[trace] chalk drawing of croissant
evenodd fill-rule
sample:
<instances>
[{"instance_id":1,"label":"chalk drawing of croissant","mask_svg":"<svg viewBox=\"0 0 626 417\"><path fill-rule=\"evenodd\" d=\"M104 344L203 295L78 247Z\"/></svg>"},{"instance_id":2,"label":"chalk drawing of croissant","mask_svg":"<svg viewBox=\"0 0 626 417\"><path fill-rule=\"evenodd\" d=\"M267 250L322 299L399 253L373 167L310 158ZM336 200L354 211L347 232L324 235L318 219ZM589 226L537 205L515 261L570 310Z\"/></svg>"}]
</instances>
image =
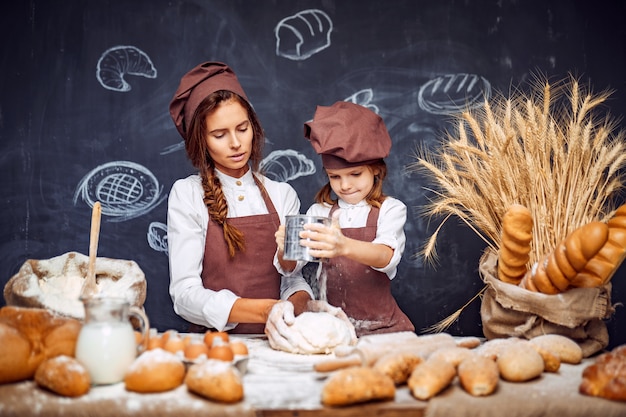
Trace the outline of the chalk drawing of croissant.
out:
<instances>
[{"instance_id":1,"label":"chalk drawing of croissant","mask_svg":"<svg viewBox=\"0 0 626 417\"><path fill-rule=\"evenodd\" d=\"M482 106L486 99L490 98L491 92L491 85L484 77L473 74L460 73L443 75L430 80L421 87L418 94L418 105L424 110L430 113L437 114L451 114L471 108Z\"/></svg>"},{"instance_id":2,"label":"chalk drawing of croissant","mask_svg":"<svg viewBox=\"0 0 626 417\"><path fill-rule=\"evenodd\" d=\"M148 78L157 78L157 71L147 54L133 46L116 46L107 50L103 53L98 61L96 75L98 80L103 87L110 90L122 92L126 92L131 90L131 85L123 78L126 74L130 75L141 76Z\"/></svg>"},{"instance_id":3,"label":"chalk drawing of croissant","mask_svg":"<svg viewBox=\"0 0 626 417\"><path fill-rule=\"evenodd\" d=\"M288 149L286 150L278 150L271 153L261 161L260 167L268 178L281 182L286 182L300 177L314 174L316 170L314 162L295 150Z\"/></svg>"},{"instance_id":4,"label":"chalk drawing of croissant","mask_svg":"<svg viewBox=\"0 0 626 417\"><path fill-rule=\"evenodd\" d=\"M326 48L331 45L331 33L333 28L333 24L330 18L325 12L315 9L308 9L283 19L278 23L274 30L277 42L276 45L276 54L291 60L304 60Z\"/></svg>"}]
</instances>

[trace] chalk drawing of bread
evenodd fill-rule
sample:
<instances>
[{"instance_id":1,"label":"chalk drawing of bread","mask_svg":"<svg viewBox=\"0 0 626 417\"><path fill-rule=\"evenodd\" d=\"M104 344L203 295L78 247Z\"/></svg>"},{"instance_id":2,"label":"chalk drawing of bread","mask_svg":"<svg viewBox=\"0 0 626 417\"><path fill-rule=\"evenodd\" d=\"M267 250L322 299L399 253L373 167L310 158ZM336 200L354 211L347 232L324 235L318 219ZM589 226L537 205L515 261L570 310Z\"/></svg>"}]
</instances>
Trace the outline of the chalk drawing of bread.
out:
<instances>
[{"instance_id":1,"label":"chalk drawing of bread","mask_svg":"<svg viewBox=\"0 0 626 417\"><path fill-rule=\"evenodd\" d=\"M169 249L168 245L167 232L167 225L163 223L159 222L152 222L149 226L147 234L147 240L150 247L154 250L158 252L163 252L167 254Z\"/></svg>"},{"instance_id":2,"label":"chalk drawing of bread","mask_svg":"<svg viewBox=\"0 0 626 417\"><path fill-rule=\"evenodd\" d=\"M131 85L123 78L126 74L130 75L141 76L148 78L156 78L157 71L147 54L133 46L116 46L105 51L98 60L96 76L101 85L107 89L122 92L126 92L131 90Z\"/></svg>"},{"instance_id":3,"label":"chalk drawing of bread","mask_svg":"<svg viewBox=\"0 0 626 417\"><path fill-rule=\"evenodd\" d=\"M281 182L286 182L300 177L314 174L316 170L314 162L295 150L288 149L274 151L262 160L260 167L266 176L271 179Z\"/></svg>"},{"instance_id":4,"label":"chalk drawing of bread","mask_svg":"<svg viewBox=\"0 0 626 417\"><path fill-rule=\"evenodd\" d=\"M162 195L163 188L159 183L156 177L146 167L130 161L113 161L97 167L84 176L77 187L74 196L74 205L81 197L91 208L96 201L101 202L102 214L109 217L110 222L119 222L135 218L147 213L163 201L167 197Z\"/></svg>"},{"instance_id":5,"label":"chalk drawing of bread","mask_svg":"<svg viewBox=\"0 0 626 417\"><path fill-rule=\"evenodd\" d=\"M330 46L331 42L330 38L333 26L331 19L325 12L315 9L308 9L291 16L285 18L280 21L275 28L276 44L276 55L284 57L293 60L304 60L318 52Z\"/></svg>"},{"instance_id":6,"label":"chalk drawing of bread","mask_svg":"<svg viewBox=\"0 0 626 417\"><path fill-rule=\"evenodd\" d=\"M443 75L430 80L420 88L418 98L418 103L421 109L434 114L450 114L480 106L491 96L491 85L483 76L472 74L459 73L461 74L453 74Z\"/></svg>"},{"instance_id":7,"label":"chalk drawing of bread","mask_svg":"<svg viewBox=\"0 0 626 417\"><path fill-rule=\"evenodd\" d=\"M378 114L380 109L374 104L372 102L374 96L374 92L371 88L367 88L358 91L350 96L344 99L344 101L349 102L360 105L369 109Z\"/></svg>"}]
</instances>

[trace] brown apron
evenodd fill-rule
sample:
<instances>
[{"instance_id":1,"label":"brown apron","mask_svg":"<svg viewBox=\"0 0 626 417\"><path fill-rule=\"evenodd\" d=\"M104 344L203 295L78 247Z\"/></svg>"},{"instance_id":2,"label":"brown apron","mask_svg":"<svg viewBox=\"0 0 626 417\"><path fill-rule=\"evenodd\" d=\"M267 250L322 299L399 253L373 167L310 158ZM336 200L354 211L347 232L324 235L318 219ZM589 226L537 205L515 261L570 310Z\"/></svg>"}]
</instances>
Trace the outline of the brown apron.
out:
<instances>
[{"instance_id":1,"label":"brown apron","mask_svg":"<svg viewBox=\"0 0 626 417\"><path fill-rule=\"evenodd\" d=\"M368 266L349 259L345 257L336 257L330 259L321 266L326 272L326 282L327 300L330 305L341 307L354 323L357 336L375 333L384 333L415 330L414 326L406 315L401 311L394 298L391 291L391 281L386 274L375 270ZM379 208L372 207L368 216L366 226L361 228L342 228L342 233L347 237L358 240L372 242L376 236ZM335 204L331 210L329 217L339 207Z\"/></svg>"},{"instance_id":2,"label":"brown apron","mask_svg":"<svg viewBox=\"0 0 626 417\"><path fill-rule=\"evenodd\" d=\"M255 176L255 181L259 187L269 214L231 218L227 221L242 232L246 238L244 252L237 252L233 258L229 257L227 245L224 239L223 230L217 223L209 219L201 277L205 288L214 290L229 289L235 294L243 298L270 299L279 299L281 276L273 265L273 258L277 248L274 235L280 224L279 217L267 191ZM231 333L264 334L265 323L240 323L234 329L230 330Z\"/></svg>"}]
</instances>

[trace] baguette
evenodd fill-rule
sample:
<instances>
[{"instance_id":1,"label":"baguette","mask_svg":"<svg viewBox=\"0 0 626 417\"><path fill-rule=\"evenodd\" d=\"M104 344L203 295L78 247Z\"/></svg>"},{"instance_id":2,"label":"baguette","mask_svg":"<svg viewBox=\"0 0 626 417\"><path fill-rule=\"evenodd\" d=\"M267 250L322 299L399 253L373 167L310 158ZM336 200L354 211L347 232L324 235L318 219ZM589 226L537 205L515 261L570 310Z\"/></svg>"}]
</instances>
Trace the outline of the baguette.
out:
<instances>
[{"instance_id":1,"label":"baguette","mask_svg":"<svg viewBox=\"0 0 626 417\"><path fill-rule=\"evenodd\" d=\"M430 359L430 358L416 366L407 382L409 388L412 395L419 400L428 400L438 394L450 385L456 376L456 370L454 366L445 360L436 358Z\"/></svg>"},{"instance_id":2,"label":"baguette","mask_svg":"<svg viewBox=\"0 0 626 417\"><path fill-rule=\"evenodd\" d=\"M605 245L609 238L609 225L598 221L594 221L576 229L559 243L553 252L547 255L533 266L526 274L519 284L522 288L547 294L557 294L567 290L571 286L576 286L575 277L584 269L587 264Z\"/></svg>"},{"instance_id":3,"label":"baguette","mask_svg":"<svg viewBox=\"0 0 626 417\"><path fill-rule=\"evenodd\" d=\"M607 222L608 230L608 239L596 255L592 257L581 271L579 271L571 281L572 286L577 287L594 287L603 285L610 280L623 261L626 256L626 203L618 208L611 219Z\"/></svg>"},{"instance_id":4,"label":"baguette","mask_svg":"<svg viewBox=\"0 0 626 417\"><path fill-rule=\"evenodd\" d=\"M373 366L374 370L378 371L392 379L396 385L405 384L416 366L423 361L422 357L420 355L410 352L400 352L398 353L390 353L378 359Z\"/></svg>"},{"instance_id":5,"label":"baguette","mask_svg":"<svg viewBox=\"0 0 626 417\"><path fill-rule=\"evenodd\" d=\"M512 204L502 218L502 222L501 241L499 250L498 269L498 278L503 281L511 284L518 285L524 276L528 268L527 263L529 262L530 256L533 221L530 211L522 205L518 204Z\"/></svg>"},{"instance_id":6,"label":"baguette","mask_svg":"<svg viewBox=\"0 0 626 417\"><path fill-rule=\"evenodd\" d=\"M464 390L473 396L485 396L490 395L496 390L499 380L499 371L496 362L484 356L474 354L464 359L457 367L460 384Z\"/></svg>"}]
</instances>

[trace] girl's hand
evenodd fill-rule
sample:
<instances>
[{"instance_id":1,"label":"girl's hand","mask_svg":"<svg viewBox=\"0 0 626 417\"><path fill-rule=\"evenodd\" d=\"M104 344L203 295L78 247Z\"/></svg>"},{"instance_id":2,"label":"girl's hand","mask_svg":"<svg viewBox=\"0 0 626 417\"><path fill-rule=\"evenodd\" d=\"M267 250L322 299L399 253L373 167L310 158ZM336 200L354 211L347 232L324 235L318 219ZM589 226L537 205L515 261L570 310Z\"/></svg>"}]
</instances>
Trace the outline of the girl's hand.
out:
<instances>
[{"instance_id":1,"label":"girl's hand","mask_svg":"<svg viewBox=\"0 0 626 417\"><path fill-rule=\"evenodd\" d=\"M316 223L306 224L302 227L306 230L300 233L301 240L300 244L311 249L309 252L311 256L322 258L331 258L343 255L347 243L347 239L342 233L339 224L339 210L333 213L330 227Z\"/></svg>"}]
</instances>

